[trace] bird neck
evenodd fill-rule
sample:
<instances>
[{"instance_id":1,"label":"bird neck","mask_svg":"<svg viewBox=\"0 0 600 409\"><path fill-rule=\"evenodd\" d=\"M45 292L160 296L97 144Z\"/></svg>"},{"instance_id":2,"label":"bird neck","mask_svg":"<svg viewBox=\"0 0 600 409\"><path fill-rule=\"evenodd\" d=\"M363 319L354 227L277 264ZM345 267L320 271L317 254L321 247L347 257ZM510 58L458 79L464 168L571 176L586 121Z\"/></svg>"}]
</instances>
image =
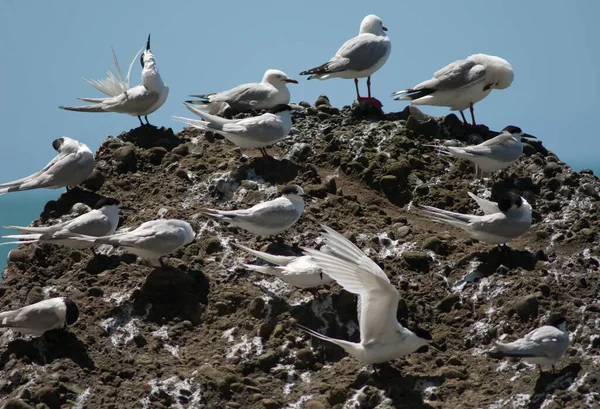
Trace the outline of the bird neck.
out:
<instances>
[{"instance_id":1,"label":"bird neck","mask_svg":"<svg viewBox=\"0 0 600 409\"><path fill-rule=\"evenodd\" d=\"M159 92L164 88L164 84L162 80L158 69L154 61L149 61L144 67L142 71L142 84L147 90Z\"/></svg>"}]
</instances>

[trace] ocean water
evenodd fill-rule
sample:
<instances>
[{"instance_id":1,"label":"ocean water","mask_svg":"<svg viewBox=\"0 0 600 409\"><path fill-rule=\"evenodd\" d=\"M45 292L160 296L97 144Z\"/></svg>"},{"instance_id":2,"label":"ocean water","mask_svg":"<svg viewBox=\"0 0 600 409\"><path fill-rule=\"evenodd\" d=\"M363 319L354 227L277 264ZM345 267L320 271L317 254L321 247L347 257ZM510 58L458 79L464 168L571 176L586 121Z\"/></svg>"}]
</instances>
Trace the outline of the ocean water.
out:
<instances>
[{"instance_id":1,"label":"ocean water","mask_svg":"<svg viewBox=\"0 0 600 409\"><path fill-rule=\"evenodd\" d=\"M44 189L45 190L22 192L17 192L0 195L0 235L15 234L19 233L15 231L6 229L2 226L13 225L27 226L34 220L38 219L46 203L50 200L56 200L65 189L52 190ZM0 246L0 272L5 268L7 261L7 254L17 246L15 245Z\"/></svg>"}]
</instances>

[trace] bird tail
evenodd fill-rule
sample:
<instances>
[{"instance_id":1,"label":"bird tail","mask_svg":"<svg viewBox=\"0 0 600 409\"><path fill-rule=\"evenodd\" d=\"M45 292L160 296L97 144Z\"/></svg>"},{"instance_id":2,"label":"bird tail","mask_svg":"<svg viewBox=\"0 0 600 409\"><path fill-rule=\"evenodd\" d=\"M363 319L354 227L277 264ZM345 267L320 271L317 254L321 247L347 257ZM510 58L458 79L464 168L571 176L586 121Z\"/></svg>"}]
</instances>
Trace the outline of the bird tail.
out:
<instances>
[{"instance_id":1,"label":"bird tail","mask_svg":"<svg viewBox=\"0 0 600 409\"><path fill-rule=\"evenodd\" d=\"M244 267L248 269L249 270L257 272L266 275L281 277L281 275L277 267L269 266L261 266L250 264L244 264Z\"/></svg>"},{"instance_id":2,"label":"bird tail","mask_svg":"<svg viewBox=\"0 0 600 409\"><path fill-rule=\"evenodd\" d=\"M199 213L204 216L216 220L231 220L235 218L235 214L227 214L227 212L221 211L220 210L203 208L204 209L200 209Z\"/></svg>"},{"instance_id":3,"label":"bird tail","mask_svg":"<svg viewBox=\"0 0 600 409\"><path fill-rule=\"evenodd\" d=\"M314 79L323 79L326 74L330 74L331 72L329 69L329 62L319 66L299 73L299 75L309 75L311 76L307 79L309 80Z\"/></svg>"},{"instance_id":4,"label":"bird tail","mask_svg":"<svg viewBox=\"0 0 600 409\"><path fill-rule=\"evenodd\" d=\"M214 131L214 129L210 128L210 124L206 121L176 116L173 116L174 119L180 122L182 122L188 125L201 130L204 131Z\"/></svg>"},{"instance_id":5,"label":"bird tail","mask_svg":"<svg viewBox=\"0 0 600 409\"><path fill-rule=\"evenodd\" d=\"M498 341L495 341L495 345L500 351L503 355L513 357L536 357L537 355L532 354L527 348L523 348L513 342L514 343L502 343Z\"/></svg>"},{"instance_id":6,"label":"bird tail","mask_svg":"<svg viewBox=\"0 0 600 409\"><path fill-rule=\"evenodd\" d=\"M301 330L319 339L332 343L341 347L349 354L354 356L359 355L360 351L359 345L351 342L329 337L321 334L311 329L299 324L296 324Z\"/></svg>"},{"instance_id":7,"label":"bird tail","mask_svg":"<svg viewBox=\"0 0 600 409\"><path fill-rule=\"evenodd\" d=\"M77 98L77 99L85 102L96 103L101 103L105 101L107 99L105 98Z\"/></svg>"},{"instance_id":8,"label":"bird tail","mask_svg":"<svg viewBox=\"0 0 600 409\"><path fill-rule=\"evenodd\" d=\"M240 244L236 243L231 243L236 247L256 257L266 261L270 263L275 264L280 266L284 266L288 264L295 259L295 257L276 255L271 254L264 252L254 250Z\"/></svg>"},{"instance_id":9,"label":"bird tail","mask_svg":"<svg viewBox=\"0 0 600 409\"><path fill-rule=\"evenodd\" d=\"M453 156L452 153L448 147L440 145L431 145L427 144L422 146L434 148L436 152L436 153L441 154L441 155L450 157Z\"/></svg>"},{"instance_id":10,"label":"bird tail","mask_svg":"<svg viewBox=\"0 0 600 409\"><path fill-rule=\"evenodd\" d=\"M39 241L39 237L35 238L34 237L28 238L28 236L40 236L38 235L10 235L6 236L2 236L2 238L19 239L19 240L7 242L0 243L0 246L6 245L19 244L25 244L38 243Z\"/></svg>"},{"instance_id":11,"label":"bird tail","mask_svg":"<svg viewBox=\"0 0 600 409\"><path fill-rule=\"evenodd\" d=\"M59 106L60 109L71 111L84 112L105 112L105 111L102 104L101 103L97 103L97 104L82 106Z\"/></svg>"},{"instance_id":12,"label":"bird tail","mask_svg":"<svg viewBox=\"0 0 600 409\"><path fill-rule=\"evenodd\" d=\"M469 224L472 220L472 216L453 212L444 210L429 206L421 205L417 205L419 209L423 210L427 214L426 218L432 221L451 225L465 230L469 230Z\"/></svg>"},{"instance_id":13,"label":"bird tail","mask_svg":"<svg viewBox=\"0 0 600 409\"><path fill-rule=\"evenodd\" d=\"M394 100L415 100L423 97L429 95L435 91L434 89L424 88L422 89L407 89L394 92L391 96L395 96Z\"/></svg>"},{"instance_id":14,"label":"bird tail","mask_svg":"<svg viewBox=\"0 0 600 409\"><path fill-rule=\"evenodd\" d=\"M41 236L41 234L48 231L48 227L35 227L27 226L29 227L19 226L4 226L5 229L15 230L19 231L23 233L33 233L37 234Z\"/></svg>"}]
</instances>

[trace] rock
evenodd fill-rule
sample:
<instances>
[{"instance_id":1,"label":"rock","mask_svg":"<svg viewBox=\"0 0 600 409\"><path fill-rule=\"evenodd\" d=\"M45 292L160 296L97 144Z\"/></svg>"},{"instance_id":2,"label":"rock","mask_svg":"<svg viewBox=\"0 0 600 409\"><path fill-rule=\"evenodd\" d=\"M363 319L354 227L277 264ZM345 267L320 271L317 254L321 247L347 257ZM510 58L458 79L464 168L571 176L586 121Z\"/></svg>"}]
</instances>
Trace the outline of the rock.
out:
<instances>
[{"instance_id":1,"label":"rock","mask_svg":"<svg viewBox=\"0 0 600 409\"><path fill-rule=\"evenodd\" d=\"M403 160L401 161L393 162L388 166L387 174L395 176L398 180L402 180L406 181L411 171L411 166L407 161Z\"/></svg>"},{"instance_id":2,"label":"rock","mask_svg":"<svg viewBox=\"0 0 600 409\"><path fill-rule=\"evenodd\" d=\"M405 126L407 130L411 131L416 133L418 128L419 128L420 124L419 120L412 116L413 115L409 116L407 122Z\"/></svg>"},{"instance_id":3,"label":"rock","mask_svg":"<svg viewBox=\"0 0 600 409\"><path fill-rule=\"evenodd\" d=\"M212 237L205 241L204 244L205 250L207 254L212 254L223 250L223 247L221 241L216 237Z\"/></svg>"},{"instance_id":4,"label":"rock","mask_svg":"<svg viewBox=\"0 0 600 409\"><path fill-rule=\"evenodd\" d=\"M93 297L103 297L104 295L104 291L102 288L98 287L92 287L87 290L87 295Z\"/></svg>"},{"instance_id":5,"label":"rock","mask_svg":"<svg viewBox=\"0 0 600 409\"><path fill-rule=\"evenodd\" d=\"M104 175L96 167L92 172L92 174L81 184L86 188L94 192L99 190L103 185L105 181Z\"/></svg>"},{"instance_id":6,"label":"rock","mask_svg":"<svg viewBox=\"0 0 600 409\"><path fill-rule=\"evenodd\" d=\"M181 144L171 150L172 153L179 155L183 157L188 155L189 153L189 148L187 144Z\"/></svg>"},{"instance_id":7,"label":"rock","mask_svg":"<svg viewBox=\"0 0 600 409\"><path fill-rule=\"evenodd\" d=\"M37 390L34 396L36 400L45 404L51 409L61 409L61 404L60 395L57 389L49 386L44 386Z\"/></svg>"},{"instance_id":8,"label":"rock","mask_svg":"<svg viewBox=\"0 0 600 409\"><path fill-rule=\"evenodd\" d=\"M261 298L255 298L251 303L249 307L248 308L249 313L256 318L262 318L264 314L263 315L263 311L265 307L265 301Z\"/></svg>"},{"instance_id":9,"label":"rock","mask_svg":"<svg viewBox=\"0 0 600 409\"><path fill-rule=\"evenodd\" d=\"M409 226L400 226L396 231L396 236L399 238L403 238L410 234L411 230Z\"/></svg>"},{"instance_id":10,"label":"rock","mask_svg":"<svg viewBox=\"0 0 600 409\"><path fill-rule=\"evenodd\" d=\"M425 122L419 124L419 125L416 129L416 134L424 136L429 138L433 138L439 135L439 125L435 119L431 118Z\"/></svg>"},{"instance_id":11,"label":"rock","mask_svg":"<svg viewBox=\"0 0 600 409\"><path fill-rule=\"evenodd\" d=\"M27 257L25 253L22 250L18 249L14 249L9 252L8 257L8 261L11 262L22 262L26 261Z\"/></svg>"},{"instance_id":12,"label":"rock","mask_svg":"<svg viewBox=\"0 0 600 409\"><path fill-rule=\"evenodd\" d=\"M147 153L148 159L150 163L156 166L160 165L163 159L167 153L168 152L166 148L162 147L152 147Z\"/></svg>"},{"instance_id":13,"label":"rock","mask_svg":"<svg viewBox=\"0 0 600 409\"><path fill-rule=\"evenodd\" d=\"M430 250L437 254L441 254L442 247L442 243L440 239L438 237L432 236L433 237L426 238L423 242L422 247L427 250Z\"/></svg>"},{"instance_id":14,"label":"rock","mask_svg":"<svg viewBox=\"0 0 600 409\"><path fill-rule=\"evenodd\" d=\"M468 375L454 368L448 368L444 370L443 370L442 374L445 378L450 379L459 379L463 380L468 378Z\"/></svg>"},{"instance_id":15,"label":"rock","mask_svg":"<svg viewBox=\"0 0 600 409\"><path fill-rule=\"evenodd\" d=\"M127 145L121 147L114 151L112 157L117 162L117 166L120 172L135 172L137 168L136 159L136 154L135 149L133 145Z\"/></svg>"},{"instance_id":16,"label":"rock","mask_svg":"<svg viewBox=\"0 0 600 409\"><path fill-rule=\"evenodd\" d=\"M43 289L39 286L35 286L31 288L27 294L26 303L29 304L27 305L36 303L45 299L44 292L43 294Z\"/></svg>"},{"instance_id":17,"label":"rock","mask_svg":"<svg viewBox=\"0 0 600 409\"><path fill-rule=\"evenodd\" d=\"M4 404L3 409L34 409L20 399L10 399Z\"/></svg>"},{"instance_id":18,"label":"rock","mask_svg":"<svg viewBox=\"0 0 600 409\"><path fill-rule=\"evenodd\" d=\"M562 170L558 164L554 162L549 162L549 163L545 165L543 171L545 176L548 177L552 177L556 175L558 173L562 172Z\"/></svg>"},{"instance_id":19,"label":"rock","mask_svg":"<svg viewBox=\"0 0 600 409\"><path fill-rule=\"evenodd\" d=\"M342 387L338 386L332 388L329 392L327 396L327 400L330 405L333 406L346 402L348 395L348 390Z\"/></svg>"},{"instance_id":20,"label":"rock","mask_svg":"<svg viewBox=\"0 0 600 409\"><path fill-rule=\"evenodd\" d=\"M304 348L299 350L296 352L296 358L301 361L304 362L310 363L314 361L314 355L312 351L308 348Z\"/></svg>"},{"instance_id":21,"label":"rock","mask_svg":"<svg viewBox=\"0 0 600 409\"><path fill-rule=\"evenodd\" d=\"M536 295L531 295L523 297L516 300L513 305L509 310L509 314L517 313L522 321L526 321L537 316L539 303Z\"/></svg>"},{"instance_id":22,"label":"rock","mask_svg":"<svg viewBox=\"0 0 600 409\"><path fill-rule=\"evenodd\" d=\"M402 256L407 265L412 269L418 271L425 272L429 272L429 260L428 256L424 253L421 252L405 251Z\"/></svg>"},{"instance_id":23,"label":"rock","mask_svg":"<svg viewBox=\"0 0 600 409\"><path fill-rule=\"evenodd\" d=\"M306 409L326 409L326 406L322 403L320 401L313 399L307 400L304 404L303 408Z\"/></svg>"},{"instance_id":24,"label":"rock","mask_svg":"<svg viewBox=\"0 0 600 409\"><path fill-rule=\"evenodd\" d=\"M281 408L281 405L276 401L272 399L263 399L261 402L264 408L267 409L277 409Z\"/></svg>"},{"instance_id":25,"label":"rock","mask_svg":"<svg viewBox=\"0 0 600 409\"><path fill-rule=\"evenodd\" d=\"M440 311L445 312L450 312L454 304L455 304L460 301L460 297L458 294L454 293L455 294L450 294L445 297L438 303L437 307Z\"/></svg>"}]
</instances>

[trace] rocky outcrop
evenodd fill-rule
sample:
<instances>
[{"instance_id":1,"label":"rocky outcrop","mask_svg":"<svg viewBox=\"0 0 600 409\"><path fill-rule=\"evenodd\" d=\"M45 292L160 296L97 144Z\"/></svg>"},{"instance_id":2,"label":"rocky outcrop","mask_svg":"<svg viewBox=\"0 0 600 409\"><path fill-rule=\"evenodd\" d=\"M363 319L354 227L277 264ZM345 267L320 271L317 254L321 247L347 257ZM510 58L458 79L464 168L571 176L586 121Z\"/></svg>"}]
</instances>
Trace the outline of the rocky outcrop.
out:
<instances>
[{"instance_id":1,"label":"rocky outcrop","mask_svg":"<svg viewBox=\"0 0 600 409\"><path fill-rule=\"evenodd\" d=\"M600 405L600 322L599 235L600 181L589 171L575 172L538 142L525 143L524 156L496 182L475 180L471 164L438 156L427 146L435 138L475 144L495 134L485 129L467 130L453 114L438 120L406 111L383 115L357 107L332 108L322 97L318 107L305 103L295 117L295 133L269 150L274 158L258 157L259 152L243 152L219 136L186 129L175 136L170 129L141 127L107 140L98 148L96 170L88 181L46 205L35 225L57 222L103 196L114 196L137 210L122 213L121 229L160 217L190 220L198 234L196 241L167 258L169 268L151 269L118 249L102 246L94 258L90 250L73 250L54 245L22 246L13 253L0 287L0 308L9 309L55 295L67 295L79 304L80 320L66 331L56 330L34 340L9 332L2 335L0 353L0 396L8 408L305 408L526 407L530 408L589 407ZM441 351L426 350L373 369L349 357L338 347L311 338L296 328L296 322L336 337L359 340L355 298L335 284L312 293L245 270L241 264L251 260L230 245L234 241L284 254L298 254L298 246L316 246L319 224L327 224L353 240L381 266L401 295L397 318L406 326L416 325L430 332ZM423 220L410 204L416 202L463 212L475 211L467 191L494 198L505 189L515 190L532 204L535 218L531 231L502 250L470 239L462 232ZM197 217L201 207L240 208L276 196L278 187L295 182L319 200L308 204L301 220L278 239L256 238L246 232ZM501 358L489 352L496 338L515 339L538 325L553 312L565 313L572 341L554 376L514 359Z\"/></svg>"}]
</instances>

